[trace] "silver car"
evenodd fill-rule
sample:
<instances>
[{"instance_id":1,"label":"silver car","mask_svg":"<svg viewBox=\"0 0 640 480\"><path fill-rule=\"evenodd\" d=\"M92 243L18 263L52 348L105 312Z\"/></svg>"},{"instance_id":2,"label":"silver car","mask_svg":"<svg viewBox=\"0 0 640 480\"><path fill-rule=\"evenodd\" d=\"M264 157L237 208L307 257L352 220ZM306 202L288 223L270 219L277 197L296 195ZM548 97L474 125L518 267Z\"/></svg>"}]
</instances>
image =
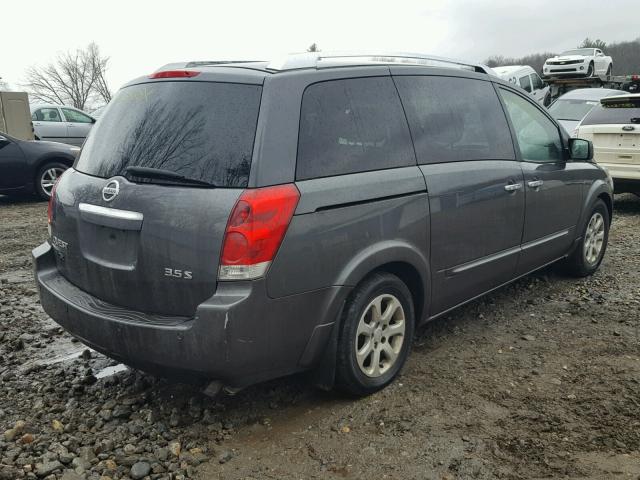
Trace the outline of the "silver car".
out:
<instances>
[{"instance_id":1,"label":"silver car","mask_svg":"<svg viewBox=\"0 0 640 480\"><path fill-rule=\"evenodd\" d=\"M549 112L568 133L572 134L583 118L591 111L594 106L598 105L601 99L607 97L617 95L623 95L628 93L620 90L600 88L585 88L583 89L575 89L559 97L549 108Z\"/></svg>"},{"instance_id":2,"label":"silver car","mask_svg":"<svg viewBox=\"0 0 640 480\"><path fill-rule=\"evenodd\" d=\"M49 104L31 105L32 122L34 127L35 138L40 140L53 141L65 143L73 145L81 146L96 120L91 116L84 112L74 107Z\"/></svg>"}]
</instances>

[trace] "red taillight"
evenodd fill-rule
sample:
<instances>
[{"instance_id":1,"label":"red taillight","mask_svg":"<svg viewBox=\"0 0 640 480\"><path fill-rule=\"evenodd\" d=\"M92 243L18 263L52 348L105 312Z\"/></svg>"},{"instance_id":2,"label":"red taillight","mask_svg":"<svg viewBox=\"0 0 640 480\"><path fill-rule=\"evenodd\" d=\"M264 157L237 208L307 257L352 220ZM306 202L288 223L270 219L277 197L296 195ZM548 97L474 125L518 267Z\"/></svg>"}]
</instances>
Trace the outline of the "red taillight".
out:
<instances>
[{"instance_id":1,"label":"red taillight","mask_svg":"<svg viewBox=\"0 0 640 480\"><path fill-rule=\"evenodd\" d=\"M55 197L56 189L62 175L60 175L56 180L53 186L51 191L51 195L48 204L48 222L49 226L52 223L53 211L55 204Z\"/></svg>"},{"instance_id":2,"label":"red taillight","mask_svg":"<svg viewBox=\"0 0 640 480\"><path fill-rule=\"evenodd\" d=\"M299 192L293 183L277 186L246 190L242 193L230 215L225 232L219 270L219 280L229 280L254 279L264 275L274 257L283 239L296 207L299 199Z\"/></svg>"},{"instance_id":3,"label":"red taillight","mask_svg":"<svg viewBox=\"0 0 640 480\"><path fill-rule=\"evenodd\" d=\"M200 74L200 71L181 70L166 70L168 71L162 71L153 73L148 77L152 79L167 78L189 78L194 77Z\"/></svg>"}]
</instances>

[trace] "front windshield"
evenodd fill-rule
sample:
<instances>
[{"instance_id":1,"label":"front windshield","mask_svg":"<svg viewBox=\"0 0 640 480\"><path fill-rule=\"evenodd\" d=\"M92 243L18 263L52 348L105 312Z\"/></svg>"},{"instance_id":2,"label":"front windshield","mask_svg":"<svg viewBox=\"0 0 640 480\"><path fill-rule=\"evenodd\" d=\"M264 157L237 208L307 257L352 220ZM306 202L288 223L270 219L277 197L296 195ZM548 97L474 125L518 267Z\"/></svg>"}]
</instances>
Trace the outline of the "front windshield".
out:
<instances>
[{"instance_id":1,"label":"front windshield","mask_svg":"<svg viewBox=\"0 0 640 480\"><path fill-rule=\"evenodd\" d=\"M562 52L561 56L581 55L582 56L592 56L594 53L594 49L572 49L574 50L570 50Z\"/></svg>"},{"instance_id":2,"label":"front windshield","mask_svg":"<svg viewBox=\"0 0 640 480\"><path fill-rule=\"evenodd\" d=\"M567 99L563 100L562 99L557 101L549 107L549 111L554 118L558 120L565 120L580 121L585 117L598 102L594 101L578 100L580 99L571 100Z\"/></svg>"}]
</instances>

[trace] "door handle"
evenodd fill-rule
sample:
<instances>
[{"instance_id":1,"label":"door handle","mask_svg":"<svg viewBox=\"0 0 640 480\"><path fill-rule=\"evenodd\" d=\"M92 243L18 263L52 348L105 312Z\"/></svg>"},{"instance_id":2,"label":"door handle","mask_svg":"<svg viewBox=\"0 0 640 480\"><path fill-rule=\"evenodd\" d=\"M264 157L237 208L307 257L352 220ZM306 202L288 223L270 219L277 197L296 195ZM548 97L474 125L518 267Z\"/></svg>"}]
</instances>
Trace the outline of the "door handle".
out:
<instances>
[{"instance_id":1,"label":"door handle","mask_svg":"<svg viewBox=\"0 0 640 480\"><path fill-rule=\"evenodd\" d=\"M520 183L511 183L513 184L508 184L504 186L505 191L510 192L514 192L522 188L522 184Z\"/></svg>"},{"instance_id":2,"label":"door handle","mask_svg":"<svg viewBox=\"0 0 640 480\"><path fill-rule=\"evenodd\" d=\"M544 184L543 180L539 180L540 179L536 180L530 181L527 183L530 188L538 188Z\"/></svg>"},{"instance_id":3,"label":"door handle","mask_svg":"<svg viewBox=\"0 0 640 480\"><path fill-rule=\"evenodd\" d=\"M68 123L67 125L68 127L72 127L75 125L71 123Z\"/></svg>"}]
</instances>

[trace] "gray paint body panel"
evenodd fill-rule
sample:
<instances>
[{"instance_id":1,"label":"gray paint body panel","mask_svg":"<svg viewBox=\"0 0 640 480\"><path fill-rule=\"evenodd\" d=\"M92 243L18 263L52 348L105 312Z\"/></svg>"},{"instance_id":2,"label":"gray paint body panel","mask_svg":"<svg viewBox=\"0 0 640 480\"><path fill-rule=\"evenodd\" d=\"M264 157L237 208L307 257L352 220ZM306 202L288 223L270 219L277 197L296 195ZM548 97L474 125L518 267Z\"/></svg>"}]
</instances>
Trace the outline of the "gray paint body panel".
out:
<instances>
[{"instance_id":1,"label":"gray paint body panel","mask_svg":"<svg viewBox=\"0 0 640 480\"><path fill-rule=\"evenodd\" d=\"M46 244L34 250L36 274L44 309L58 322L89 345L105 353L148 370L188 372L234 385L244 385L315 366L322 359L331 365L342 308L350 291L367 275L385 265L406 265L418 276L424 304L416 307L425 321L571 252L589 209L599 195L611 197L602 169L592 163L524 164L517 152L514 160L489 160L430 164L296 182L301 198L283 241L264 279L248 282L217 282L217 270L224 227L241 190L132 184L121 178L121 193L113 202L103 202L100 191L107 181L70 170L59 184L53 235L67 244L65 253ZM512 90L509 84L488 76L462 70L401 65L312 69L271 74L228 67L204 68L197 80L264 84L249 180L249 188L295 182L301 99L308 85L333 79L396 75L440 75L481 79ZM79 202L142 214L141 222L97 219L87 222L79 220ZM162 268L192 269L194 282L162 276ZM527 188L527 180L543 179L543 188ZM523 188L510 193L503 188L511 183L522 183ZM154 318L170 317L172 324L155 324Z\"/></svg>"},{"instance_id":2,"label":"gray paint body panel","mask_svg":"<svg viewBox=\"0 0 640 480\"><path fill-rule=\"evenodd\" d=\"M523 183L520 162L514 161L489 161L455 162L420 166L425 176L429 193L431 232L431 264L433 271L433 290L430 310L433 315L505 282L514 276L519 253L509 250L520 246L524 217L524 193L520 190L509 193L504 187L510 183ZM476 262L491 256L493 261L486 261L470 267L469 262Z\"/></svg>"}]
</instances>

